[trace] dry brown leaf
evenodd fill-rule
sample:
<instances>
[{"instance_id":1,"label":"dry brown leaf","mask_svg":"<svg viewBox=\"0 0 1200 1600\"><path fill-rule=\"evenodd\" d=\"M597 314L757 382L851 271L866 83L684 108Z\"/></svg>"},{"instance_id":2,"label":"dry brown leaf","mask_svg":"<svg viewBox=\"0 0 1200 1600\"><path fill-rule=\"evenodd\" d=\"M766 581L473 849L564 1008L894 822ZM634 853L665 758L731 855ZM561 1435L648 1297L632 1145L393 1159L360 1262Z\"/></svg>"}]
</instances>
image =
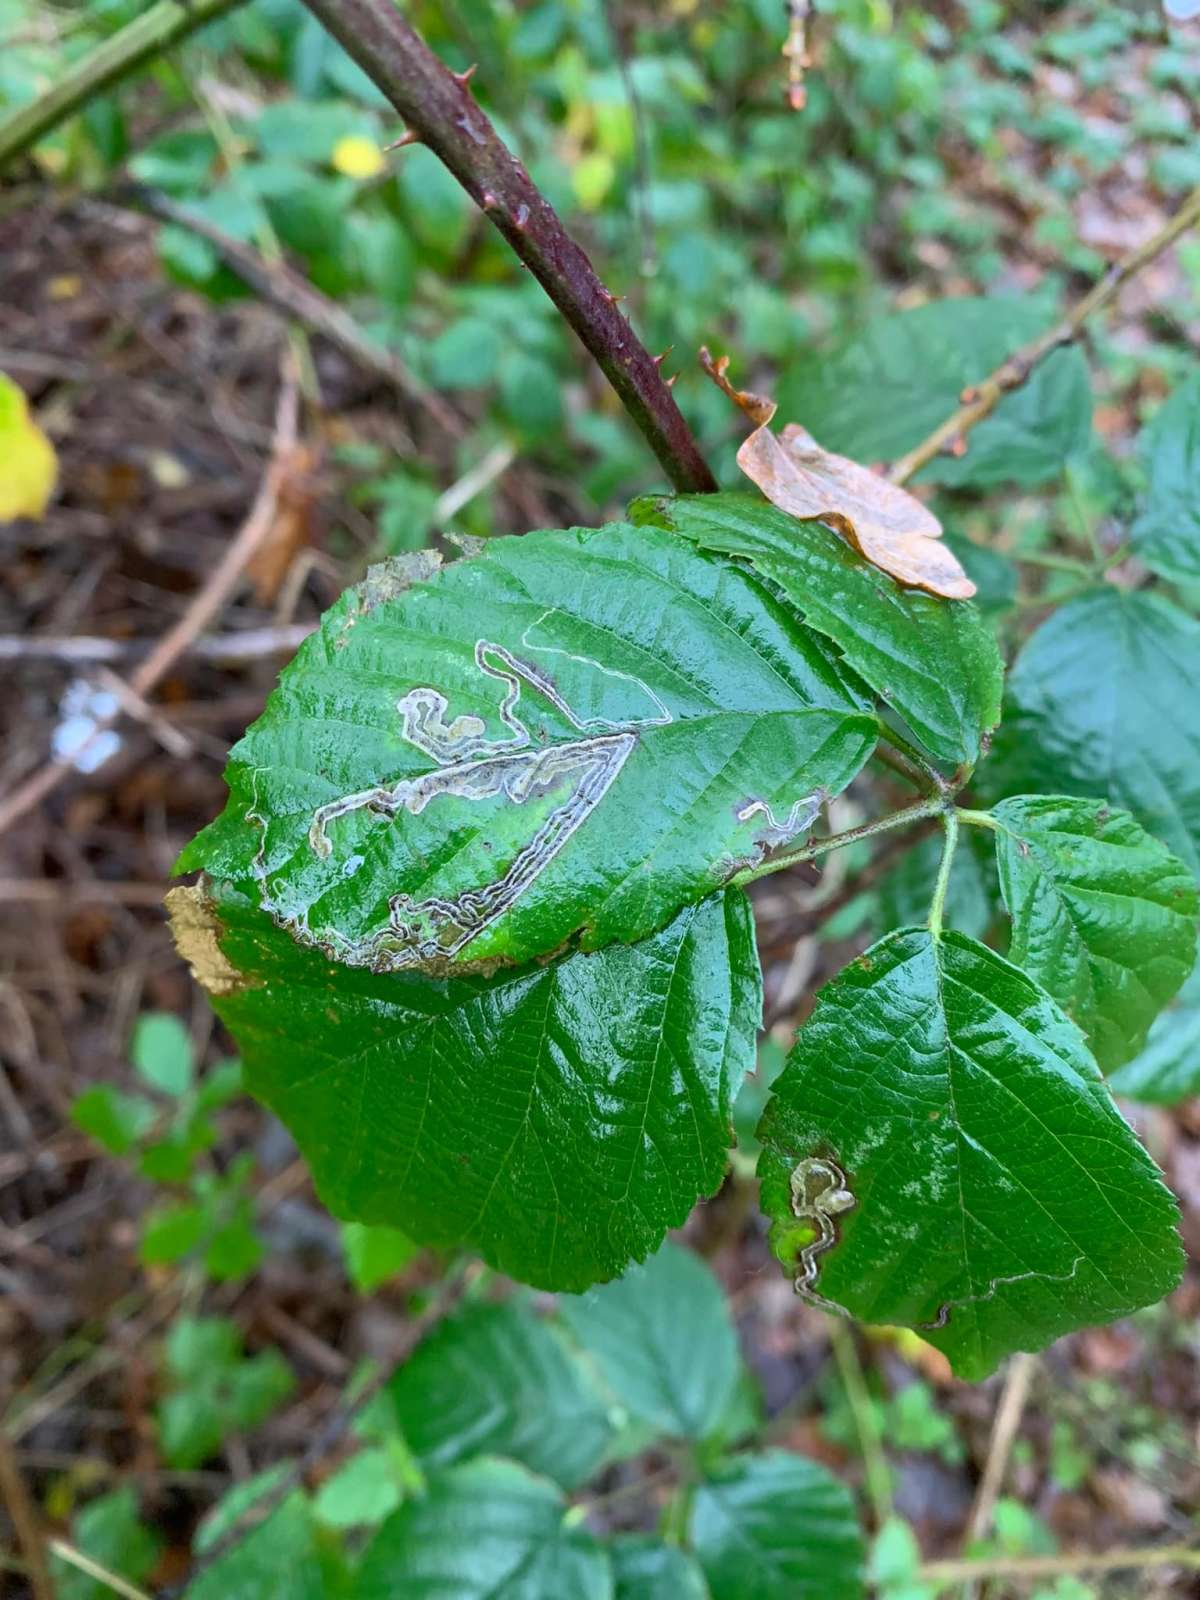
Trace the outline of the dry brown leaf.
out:
<instances>
[{"instance_id":1,"label":"dry brown leaf","mask_svg":"<svg viewBox=\"0 0 1200 1600\"><path fill-rule=\"evenodd\" d=\"M711 379L758 425L738 450L737 464L774 505L801 520L822 522L838 531L868 561L903 584L949 599L969 599L977 590L954 555L942 541L941 523L915 496L854 461L823 449L806 429L793 422L777 436L768 427L777 407L770 398L733 388L727 377L728 357L714 362L706 349L700 358Z\"/></svg>"}]
</instances>

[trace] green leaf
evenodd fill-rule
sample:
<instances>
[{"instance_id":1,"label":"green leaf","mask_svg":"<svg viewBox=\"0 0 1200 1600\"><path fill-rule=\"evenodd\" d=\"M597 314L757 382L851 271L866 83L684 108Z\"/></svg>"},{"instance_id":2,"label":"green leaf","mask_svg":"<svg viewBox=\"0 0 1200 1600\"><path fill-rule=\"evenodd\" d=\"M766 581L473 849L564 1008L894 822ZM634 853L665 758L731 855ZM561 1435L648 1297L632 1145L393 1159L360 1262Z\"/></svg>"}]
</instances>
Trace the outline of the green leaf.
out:
<instances>
[{"instance_id":1,"label":"green leaf","mask_svg":"<svg viewBox=\"0 0 1200 1600\"><path fill-rule=\"evenodd\" d=\"M159 1207L148 1214L143 1225L139 1254L144 1264L172 1263L182 1259L198 1246L205 1234L209 1219L204 1207L188 1202L179 1202Z\"/></svg>"},{"instance_id":2,"label":"green leaf","mask_svg":"<svg viewBox=\"0 0 1200 1600\"><path fill-rule=\"evenodd\" d=\"M271 1348L251 1358L242 1357L240 1332L228 1319L217 1317L180 1317L175 1321L165 1342L165 1361L168 1389L156 1411L162 1450L170 1466L186 1469L197 1467L212 1455L230 1433L257 1425L287 1397L295 1383L292 1373L279 1351Z\"/></svg>"},{"instance_id":3,"label":"green leaf","mask_svg":"<svg viewBox=\"0 0 1200 1600\"><path fill-rule=\"evenodd\" d=\"M557 1331L525 1308L511 1304L476 1306L441 1324L391 1378L389 1388L404 1439L423 1467L439 1469L483 1453L507 1456L571 1489L583 1484L596 1469L612 1433L607 1407L582 1364Z\"/></svg>"},{"instance_id":4,"label":"green leaf","mask_svg":"<svg viewBox=\"0 0 1200 1600\"><path fill-rule=\"evenodd\" d=\"M773 1225L772 1246L805 1292L871 1322L913 1326L948 1355L960 1376L982 1378L1013 1350L1038 1349L1073 1328L1114 1319L1167 1294L1178 1281L1181 1263L1174 1202L1145 1152L1117 1111L1077 1028L1029 977L987 948L957 934L904 930L882 939L825 987L797 1042L760 1127L762 1204Z\"/></svg>"},{"instance_id":5,"label":"green leaf","mask_svg":"<svg viewBox=\"0 0 1200 1600\"><path fill-rule=\"evenodd\" d=\"M198 1555L205 1554L221 1542L252 1506L275 1489L292 1472L291 1463L283 1461L232 1485L202 1519L193 1537L193 1550Z\"/></svg>"},{"instance_id":6,"label":"green leaf","mask_svg":"<svg viewBox=\"0 0 1200 1600\"><path fill-rule=\"evenodd\" d=\"M350 1281L359 1292L367 1294L398 1273L419 1254L419 1248L406 1234L395 1228L350 1222L342 1225L342 1242Z\"/></svg>"},{"instance_id":7,"label":"green leaf","mask_svg":"<svg viewBox=\"0 0 1200 1600\"><path fill-rule=\"evenodd\" d=\"M710 1594L701 1569L691 1555L648 1536L623 1535L612 1539L608 1545L615 1581L614 1600L710 1600Z\"/></svg>"},{"instance_id":8,"label":"green leaf","mask_svg":"<svg viewBox=\"0 0 1200 1600\"><path fill-rule=\"evenodd\" d=\"M651 498L634 503L631 516L669 528L699 547L747 559L761 576L778 585L808 627L831 640L850 668L907 722L933 756L954 765L979 758L982 739L1000 720L1003 667L993 636L975 607L906 589L858 555L837 534L817 523L800 521L746 494Z\"/></svg>"},{"instance_id":9,"label":"green leaf","mask_svg":"<svg viewBox=\"0 0 1200 1600\"><path fill-rule=\"evenodd\" d=\"M1112 810L1106 802L1039 795L1006 799L993 810L1002 893L1014 923L1009 958L1041 984L1084 1032L1103 1071L1125 1062L1141 1048L1154 1017L1174 995L1195 964L1198 901L1194 881L1187 868L1125 812Z\"/></svg>"},{"instance_id":10,"label":"green leaf","mask_svg":"<svg viewBox=\"0 0 1200 1600\"><path fill-rule=\"evenodd\" d=\"M176 1098L185 1094L191 1086L193 1075L193 1053L190 1035L179 1018L169 1013L154 1012L141 1015L135 1024L131 1045L131 1055L135 1069L145 1082L162 1093Z\"/></svg>"},{"instance_id":11,"label":"green leaf","mask_svg":"<svg viewBox=\"0 0 1200 1600\"><path fill-rule=\"evenodd\" d=\"M682 911L668 927L644 942L497 975L434 981L410 973L383 975L335 967L229 896L215 907L199 891L175 890L171 896L177 936L243 1051L248 1087L286 1121L311 1165L323 1199L340 1217L402 1227L414 1240L437 1247L468 1244L501 1270L537 1286L580 1290L650 1253L724 1177L734 1092L753 1062L761 995L752 921L744 895L734 890Z\"/></svg>"},{"instance_id":12,"label":"green leaf","mask_svg":"<svg viewBox=\"0 0 1200 1600\"><path fill-rule=\"evenodd\" d=\"M864 1544L849 1491L818 1464L781 1450L733 1459L695 1490L691 1522L691 1542L707 1579L713 1600L862 1600Z\"/></svg>"},{"instance_id":13,"label":"green leaf","mask_svg":"<svg viewBox=\"0 0 1200 1600\"><path fill-rule=\"evenodd\" d=\"M917 445L960 406L962 389L979 383L1023 345L1044 331L1051 321L1044 308L1030 301L990 297L949 299L877 318L821 359L798 363L779 388L780 415L811 427L822 446L866 463L896 460ZM1070 455L1085 447L1090 433L1092 402L1086 361L1073 345L1055 352L1036 367L1026 382L1002 398L992 414L972 430L963 457L937 456L918 477L918 481L984 488L1006 482L1034 485L1056 475Z\"/></svg>"},{"instance_id":14,"label":"green leaf","mask_svg":"<svg viewBox=\"0 0 1200 1600\"><path fill-rule=\"evenodd\" d=\"M287 1600L326 1600L335 1591L326 1582L312 1520L304 1495L297 1493L290 1496L258 1526L253 1528L186 1588L185 1600L276 1600L281 1592L281 1575L285 1575Z\"/></svg>"},{"instance_id":15,"label":"green leaf","mask_svg":"<svg viewBox=\"0 0 1200 1600\"><path fill-rule=\"evenodd\" d=\"M1200 624L1160 596L1105 587L1064 604L1026 643L1009 678L1011 705L997 743L998 775L1006 794L1046 792L1105 798L1128 811L1200 876Z\"/></svg>"},{"instance_id":16,"label":"green leaf","mask_svg":"<svg viewBox=\"0 0 1200 1600\"><path fill-rule=\"evenodd\" d=\"M355 1600L508 1600L612 1600L612 1580L607 1556L591 1534L571 1517L558 1489L513 1463L483 1458L432 1478L424 1499L407 1502L380 1528L365 1553L355 1589Z\"/></svg>"},{"instance_id":17,"label":"green leaf","mask_svg":"<svg viewBox=\"0 0 1200 1600\"><path fill-rule=\"evenodd\" d=\"M72 1518L71 1535L74 1546L95 1562L135 1585L141 1584L156 1566L161 1550L161 1538L140 1520L138 1499L133 1487L126 1485L92 1501ZM56 1600L108 1600L113 1591L107 1584L89 1576L53 1554L50 1559Z\"/></svg>"},{"instance_id":18,"label":"green leaf","mask_svg":"<svg viewBox=\"0 0 1200 1600\"><path fill-rule=\"evenodd\" d=\"M360 1450L323 1483L314 1500L313 1513L317 1520L328 1527L343 1528L378 1525L398 1507L403 1497L403 1479L395 1450L387 1445Z\"/></svg>"},{"instance_id":19,"label":"green leaf","mask_svg":"<svg viewBox=\"0 0 1200 1600\"><path fill-rule=\"evenodd\" d=\"M1190 1096L1200 1094L1200 971L1198 967L1184 986L1177 1004L1158 1019L1150 1030L1148 1041L1139 1055L1112 1074L1108 1081L1112 1093L1125 1098L1150 1104L1173 1105Z\"/></svg>"},{"instance_id":20,"label":"green leaf","mask_svg":"<svg viewBox=\"0 0 1200 1600\"><path fill-rule=\"evenodd\" d=\"M668 1242L644 1267L631 1269L622 1279L598 1288L578 1300L562 1302L561 1313L574 1335L593 1357L610 1388L636 1417L671 1437L699 1440L713 1433L731 1402L741 1367L737 1339L720 1285L708 1267L691 1252Z\"/></svg>"},{"instance_id":21,"label":"green leaf","mask_svg":"<svg viewBox=\"0 0 1200 1600\"><path fill-rule=\"evenodd\" d=\"M104 1085L96 1085L80 1094L71 1105L70 1118L75 1125L94 1138L109 1152L116 1155L126 1154L152 1127L158 1114L153 1104L141 1095L128 1095Z\"/></svg>"},{"instance_id":22,"label":"green leaf","mask_svg":"<svg viewBox=\"0 0 1200 1600\"><path fill-rule=\"evenodd\" d=\"M806 828L823 800L843 789L867 759L878 730L862 696L821 639L806 630L748 574L661 531L614 526L495 539L480 554L406 587L406 572L437 570L430 554L384 568L340 599L285 673L263 716L233 750L226 775L231 797L224 815L186 850L177 865L229 878L296 938L349 966L443 972L495 961L523 962L556 951L577 934L585 949L646 937L768 848Z\"/></svg>"},{"instance_id":23,"label":"green leaf","mask_svg":"<svg viewBox=\"0 0 1200 1600\"><path fill-rule=\"evenodd\" d=\"M1143 448L1149 482L1145 503L1131 530L1131 543L1138 557L1153 570L1169 578L1187 582L1200 581L1200 373L1181 385L1160 409L1143 435Z\"/></svg>"}]
</instances>

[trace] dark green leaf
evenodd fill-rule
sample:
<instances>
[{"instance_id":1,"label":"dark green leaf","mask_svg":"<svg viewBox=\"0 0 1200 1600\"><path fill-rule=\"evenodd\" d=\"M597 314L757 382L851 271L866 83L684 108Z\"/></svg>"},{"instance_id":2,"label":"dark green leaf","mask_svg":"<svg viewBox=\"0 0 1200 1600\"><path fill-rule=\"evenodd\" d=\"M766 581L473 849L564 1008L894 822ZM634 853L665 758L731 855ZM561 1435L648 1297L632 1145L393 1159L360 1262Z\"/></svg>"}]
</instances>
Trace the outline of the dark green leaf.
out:
<instances>
[{"instance_id":1,"label":"dark green leaf","mask_svg":"<svg viewBox=\"0 0 1200 1600\"><path fill-rule=\"evenodd\" d=\"M1146 1046L1139 1055L1113 1073L1108 1086L1114 1094L1133 1100L1154 1104L1171 1105L1200 1092L1200 969L1196 969L1181 991L1177 1004L1157 1020L1151 1029Z\"/></svg>"},{"instance_id":2,"label":"dark green leaf","mask_svg":"<svg viewBox=\"0 0 1200 1600\"><path fill-rule=\"evenodd\" d=\"M832 640L848 665L900 714L935 757L951 764L978 759L982 737L999 723L1003 669L996 643L975 607L904 588L853 551L839 536L819 523L801 522L768 504L743 494L648 499L634 504L631 514L669 528L700 547L748 559L759 574L779 586L810 628Z\"/></svg>"},{"instance_id":3,"label":"dark green leaf","mask_svg":"<svg viewBox=\"0 0 1200 1600\"><path fill-rule=\"evenodd\" d=\"M691 1518L691 1540L714 1600L860 1600L864 1594L862 1571L866 1551L849 1491L822 1467L804 1458L779 1450L733 1460L696 1489Z\"/></svg>"},{"instance_id":4,"label":"dark green leaf","mask_svg":"<svg viewBox=\"0 0 1200 1600\"><path fill-rule=\"evenodd\" d=\"M608 1546L615 1579L614 1600L711 1600L702 1571L690 1555L651 1537L638 1535L623 1535L612 1540Z\"/></svg>"},{"instance_id":5,"label":"dark green leaf","mask_svg":"<svg viewBox=\"0 0 1200 1600\"><path fill-rule=\"evenodd\" d=\"M993 810L1002 891L1014 923L1009 958L1038 981L1084 1031L1103 1071L1112 1070L1138 1051L1155 1016L1174 995L1195 964L1197 899L1194 881L1188 870L1126 812L1112 810L1106 802L1047 796L1006 799Z\"/></svg>"},{"instance_id":6,"label":"dark green leaf","mask_svg":"<svg viewBox=\"0 0 1200 1600\"><path fill-rule=\"evenodd\" d=\"M618 526L495 539L479 554L407 587L405 573L436 570L433 555L383 569L341 599L287 669L265 712L230 756L228 809L184 853L178 867L229 878L299 940L348 965L390 971L419 967L435 973L485 961L521 962L556 951L577 933L585 949L645 937L773 845L806 828L823 800L840 791L863 766L878 732L866 702L824 640L805 628L748 573L661 531Z\"/></svg>"},{"instance_id":7,"label":"dark green leaf","mask_svg":"<svg viewBox=\"0 0 1200 1600\"><path fill-rule=\"evenodd\" d=\"M763 1208L773 1221L773 1247L805 1291L868 1321L916 1327L946 1353L962 1376L982 1378L1010 1351L1038 1349L1073 1328L1113 1319L1161 1297L1177 1283L1181 1264L1174 1203L1149 1158L1117 1111L1077 1028L1029 977L987 948L957 934L906 930L881 940L826 986L802 1031L760 1127Z\"/></svg>"},{"instance_id":8,"label":"dark green leaf","mask_svg":"<svg viewBox=\"0 0 1200 1600\"><path fill-rule=\"evenodd\" d=\"M1139 558L1155 571L1186 583L1200 580L1200 373L1178 388L1158 412L1143 437L1149 483L1145 504L1131 531L1131 542Z\"/></svg>"},{"instance_id":9,"label":"dark green leaf","mask_svg":"<svg viewBox=\"0 0 1200 1600\"><path fill-rule=\"evenodd\" d=\"M141 1260L147 1264L170 1263L181 1259L197 1247L205 1235L209 1219L203 1207L189 1202L179 1202L159 1207L149 1213L144 1221L139 1253Z\"/></svg>"},{"instance_id":10,"label":"dark green leaf","mask_svg":"<svg viewBox=\"0 0 1200 1600\"><path fill-rule=\"evenodd\" d=\"M691 1252L668 1242L644 1267L631 1269L623 1278L561 1305L562 1315L573 1333L594 1358L610 1388L635 1416L669 1436L698 1440L709 1436L720 1423L733 1397L741 1366L736 1334L720 1286L708 1267Z\"/></svg>"},{"instance_id":11,"label":"dark green leaf","mask_svg":"<svg viewBox=\"0 0 1200 1600\"><path fill-rule=\"evenodd\" d=\"M612 1432L607 1406L580 1360L555 1329L526 1309L512 1303L498 1306L478 1305L441 1324L391 1378L389 1389L404 1438L418 1460L429 1468L445 1467L484 1452L509 1457L571 1489L583 1483L596 1469Z\"/></svg>"},{"instance_id":12,"label":"dark green leaf","mask_svg":"<svg viewBox=\"0 0 1200 1600\"><path fill-rule=\"evenodd\" d=\"M243 1051L248 1087L286 1120L313 1168L322 1196L338 1216L402 1227L412 1238L437 1247L468 1243L503 1271L541 1286L580 1290L650 1253L722 1179L726 1165L733 1093L752 1063L761 1001L752 919L740 890L688 908L651 940L491 977L430 980L412 973L381 975L335 967L315 952L303 950L261 915L228 899L217 908L225 933L206 899L180 889L172 894L177 935Z\"/></svg>"},{"instance_id":13,"label":"dark green leaf","mask_svg":"<svg viewBox=\"0 0 1200 1600\"><path fill-rule=\"evenodd\" d=\"M980 298L948 299L876 319L823 358L798 363L779 388L780 414L811 428L822 446L865 463L895 460L916 446L959 407L963 389L979 383L1023 345L1045 330L1051 320L1044 309L1029 301ZM981 487L1007 482L1033 485L1056 475L1070 455L1085 446L1090 435L1092 402L1086 362L1077 348L1071 346L1049 356L972 431L963 457L938 456L918 480Z\"/></svg>"},{"instance_id":14,"label":"dark green leaf","mask_svg":"<svg viewBox=\"0 0 1200 1600\"><path fill-rule=\"evenodd\" d=\"M356 1600L494 1600L612 1600L612 1575L604 1550L570 1513L558 1490L514 1463L482 1458L432 1478L425 1498L404 1503L381 1527L365 1553L355 1589Z\"/></svg>"},{"instance_id":15,"label":"dark green leaf","mask_svg":"<svg viewBox=\"0 0 1200 1600\"><path fill-rule=\"evenodd\" d=\"M1031 637L1019 656L1010 678L1011 705L998 741L998 775L1005 793L1063 793L1105 799L1131 812L1151 834L1159 838L1200 876L1200 625L1161 596L1106 587L1066 603Z\"/></svg>"}]
</instances>

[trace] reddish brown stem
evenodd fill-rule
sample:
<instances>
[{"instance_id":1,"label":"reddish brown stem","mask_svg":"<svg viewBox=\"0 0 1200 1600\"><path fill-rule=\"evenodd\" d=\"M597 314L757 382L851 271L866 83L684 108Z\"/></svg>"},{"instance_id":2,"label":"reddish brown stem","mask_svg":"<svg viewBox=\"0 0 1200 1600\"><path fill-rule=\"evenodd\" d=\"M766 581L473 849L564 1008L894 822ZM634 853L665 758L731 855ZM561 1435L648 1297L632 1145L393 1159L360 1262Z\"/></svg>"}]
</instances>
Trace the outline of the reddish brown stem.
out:
<instances>
[{"instance_id":1,"label":"reddish brown stem","mask_svg":"<svg viewBox=\"0 0 1200 1600\"><path fill-rule=\"evenodd\" d=\"M597 362L674 485L681 492L714 492L717 484L658 369L598 277L589 260L473 99L468 75L454 73L441 62L388 0L305 0L309 8L358 63L405 119L409 132L435 152L536 277Z\"/></svg>"}]
</instances>

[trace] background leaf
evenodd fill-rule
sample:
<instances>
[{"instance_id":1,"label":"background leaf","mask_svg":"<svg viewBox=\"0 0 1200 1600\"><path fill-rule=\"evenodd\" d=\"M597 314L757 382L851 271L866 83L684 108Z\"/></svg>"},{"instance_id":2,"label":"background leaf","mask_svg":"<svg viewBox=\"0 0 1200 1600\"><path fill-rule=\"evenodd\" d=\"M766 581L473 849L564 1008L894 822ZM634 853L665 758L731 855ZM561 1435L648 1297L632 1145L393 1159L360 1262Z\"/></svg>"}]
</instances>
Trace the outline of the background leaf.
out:
<instances>
[{"instance_id":1,"label":"background leaf","mask_svg":"<svg viewBox=\"0 0 1200 1600\"><path fill-rule=\"evenodd\" d=\"M670 1437L703 1440L717 1428L730 1404L741 1368L737 1339L720 1285L710 1270L694 1253L668 1242L650 1261L579 1299L563 1301L561 1311L567 1325L596 1362L611 1390L638 1418Z\"/></svg>"},{"instance_id":2,"label":"background leaf","mask_svg":"<svg viewBox=\"0 0 1200 1600\"><path fill-rule=\"evenodd\" d=\"M1173 996L1195 965L1197 896L1190 871L1124 811L1115 811L1105 802L1040 795L1006 799L993 810L1001 888L1013 922L1009 958L1039 982L1083 1030L1103 1071L1109 1071L1138 1051L1155 1016Z\"/></svg>"},{"instance_id":3,"label":"background leaf","mask_svg":"<svg viewBox=\"0 0 1200 1600\"><path fill-rule=\"evenodd\" d=\"M686 909L651 940L492 977L439 980L332 968L318 953L301 949L265 917L227 896L218 908L222 929L207 901L181 889L170 896L180 944L242 1049L248 1088L285 1119L309 1162L324 1202L342 1218L399 1226L418 1242L440 1246L468 1244L501 1270L537 1286L580 1290L654 1251L669 1227L682 1225L699 1195L715 1191L726 1167L733 1094L752 1064L762 1002L749 902L736 890ZM210 921L188 926L198 904Z\"/></svg>"},{"instance_id":4,"label":"background leaf","mask_svg":"<svg viewBox=\"0 0 1200 1600\"><path fill-rule=\"evenodd\" d=\"M799 1162L818 1155L838 1163L855 1203L837 1216L834 1247L814 1257L818 1293L867 1321L914 1326L948 1355L960 1376L982 1378L1011 1350L1039 1348L1073 1328L1109 1320L1164 1296L1178 1281L1181 1265L1175 1205L1146 1154L1116 1109L1078 1030L1030 978L989 949L957 934L908 930L886 936L824 987L774 1091L760 1129L763 1208L773 1221L773 1246L789 1270L800 1271L800 1252L817 1234L792 1208L791 1177Z\"/></svg>"},{"instance_id":5,"label":"background leaf","mask_svg":"<svg viewBox=\"0 0 1200 1600\"><path fill-rule=\"evenodd\" d=\"M343 596L285 673L265 712L230 755L227 812L185 851L178 870L200 867L231 879L301 940L348 964L383 969L418 965L413 942L387 935L390 902L411 896L404 914L425 967L440 972L448 961L525 960L552 952L578 932L586 948L647 936L810 819L821 798L838 793L863 766L878 733L862 692L823 639L805 628L747 572L658 530L614 526L494 540L480 554L407 589L391 568ZM470 772L399 820L383 819L364 804L329 823L324 859L309 838L318 808L444 767L464 767ZM408 709L444 762L403 737L398 699L412 695ZM519 758L590 761L541 778L506 764ZM497 913L478 904L511 876L514 887Z\"/></svg>"},{"instance_id":6,"label":"background leaf","mask_svg":"<svg viewBox=\"0 0 1200 1600\"><path fill-rule=\"evenodd\" d=\"M586 1481L597 1467L612 1433L607 1406L580 1360L554 1328L518 1304L476 1306L441 1324L391 1378L388 1389L406 1442L423 1466L437 1469L483 1453L510 1457L571 1490Z\"/></svg>"},{"instance_id":7,"label":"background leaf","mask_svg":"<svg viewBox=\"0 0 1200 1600\"><path fill-rule=\"evenodd\" d=\"M1131 543L1138 557L1156 572L1181 581L1200 581L1200 374L1195 374L1172 393L1143 434L1142 443L1148 475L1148 487L1144 505L1130 532Z\"/></svg>"},{"instance_id":8,"label":"background leaf","mask_svg":"<svg viewBox=\"0 0 1200 1600\"><path fill-rule=\"evenodd\" d=\"M567 1507L556 1488L510 1462L483 1458L431 1478L426 1496L402 1505L379 1530L366 1551L355 1588L355 1600L462 1600L531 1600L558 1595L571 1600L612 1600L612 1576L604 1550L583 1526L566 1524Z\"/></svg>"},{"instance_id":9,"label":"background leaf","mask_svg":"<svg viewBox=\"0 0 1200 1600\"><path fill-rule=\"evenodd\" d=\"M1030 339L1044 331L1051 319L1045 308L1030 301L989 296L949 299L877 318L823 357L795 364L778 387L781 411L814 429L824 449L845 452L866 463L895 460L913 448L959 407L962 389L979 382ZM1092 401L1087 367L1082 353L1073 346L1055 352L1036 368L1027 381L1000 401L992 415L973 429L963 457L938 456L917 476L920 481L981 488L1009 481L1033 486L1057 474L1069 456L1085 446L1090 433Z\"/></svg>"},{"instance_id":10,"label":"background leaf","mask_svg":"<svg viewBox=\"0 0 1200 1600\"><path fill-rule=\"evenodd\" d=\"M1200 624L1161 596L1105 587L1064 604L1025 644L1009 677L1009 707L997 743L997 766L984 768L983 778L1009 795L1042 791L1105 799L1127 810L1200 876Z\"/></svg>"},{"instance_id":11,"label":"background leaf","mask_svg":"<svg viewBox=\"0 0 1200 1600\"><path fill-rule=\"evenodd\" d=\"M777 1450L733 1460L696 1488L692 1511L691 1539L714 1600L859 1600L864 1594L862 1576L864 1545L849 1491L820 1466L801 1457Z\"/></svg>"},{"instance_id":12,"label":"background leaf","mask_svg":"<svg viewBox=\"0 0 1200 1600\"><path fill-rule=\"evenodd\" d=\"M608 1545L615 1581L614 1600L711 1600L702 1572L693 1557L679 1549L647 1536L623 1535L612 1539Z\"/></svg>"},{"instance_id":13,"label":"background leaf","mask_svg":"<svg viewBox=\"0 0 1200 1600\"><path fill-rule=\"evenodd\" d=\"M1200 1092L1200 969L1196 969L1181 991L1177 1004L1157 1019L1141 1053L1112 1074L1108 1081L1112 1093L1132 1100L1154 1104L1171 1105Z\"/></svg>"},{"instance_id":14,"label":"background leaf","mask_svg":"<svg viewBox=\"0 0 1200 1600\"><path fill-rule=\"evenodd\" d=\"M933 756L953 765L978 759L982 737L1000 721L1003 669L996 643L975 607L904 589L867 562L824 525L804 523L747 495L720 494L702 496L656 497L636 502L631 512L635 520L652 520L704 548L746 558L761 575L779 586L810 628L831 639L848 665L906 721Z\"/></svg>"}]
</instances>

